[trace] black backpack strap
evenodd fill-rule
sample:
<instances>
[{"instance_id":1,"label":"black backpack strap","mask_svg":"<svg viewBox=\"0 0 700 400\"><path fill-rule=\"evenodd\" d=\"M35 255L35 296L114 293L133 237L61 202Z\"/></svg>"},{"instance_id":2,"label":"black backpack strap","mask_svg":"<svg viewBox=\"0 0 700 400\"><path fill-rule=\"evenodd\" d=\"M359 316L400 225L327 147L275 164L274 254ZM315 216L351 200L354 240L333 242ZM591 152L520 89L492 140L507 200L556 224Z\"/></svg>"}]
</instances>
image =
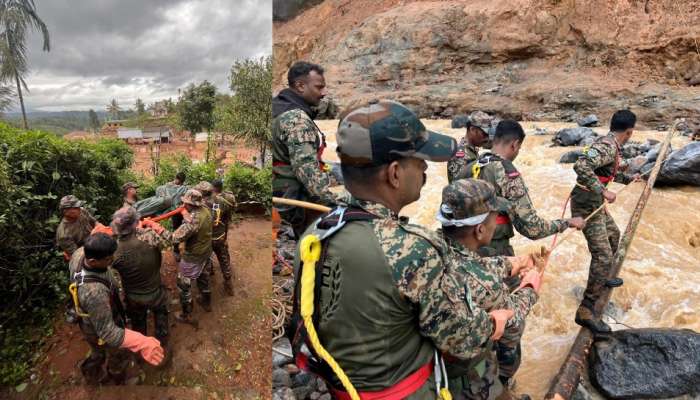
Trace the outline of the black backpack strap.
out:
<instances>
[{"instance_id":1,"label":"black backpack strap","mask_svg":"<svg viewBox=\"0 0 700 400\"><path fill-rule=\"evenodd\" d=\"M119 296L118 290L113 287L113 283L108 280L104 278L92 275L87 275L82 278L81 283L98 283L102 284L107 287L110 291L111 303L120 317L122 321L116 321L118 326L119 324L122 328L125 324L126 316L125 308Z\"/></svg>"}]
</instances>

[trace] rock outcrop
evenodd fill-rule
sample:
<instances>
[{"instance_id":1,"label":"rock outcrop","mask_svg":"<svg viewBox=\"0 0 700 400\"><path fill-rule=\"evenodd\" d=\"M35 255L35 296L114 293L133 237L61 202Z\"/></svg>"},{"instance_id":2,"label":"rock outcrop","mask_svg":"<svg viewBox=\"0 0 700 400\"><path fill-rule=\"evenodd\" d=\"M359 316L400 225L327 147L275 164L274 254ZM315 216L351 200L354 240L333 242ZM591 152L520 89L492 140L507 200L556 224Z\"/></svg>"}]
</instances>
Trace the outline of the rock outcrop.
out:
<instances>
[{"instance_id":1,"label":"rock outcrop","mask_svg":"<svg viewBox=\"0 0 700 400\"><path fill-rule=\"evenodd\" d=\"M398 100L410 106L423 117L449 117L479 109L505 117L533 120L557 120L574 121L594 112L605 122L616 109L629 107L639 116L640 127L667 128L675 117L700 117L700 90L693 85L700 85L700 53L696 43L700 33L700 10L693 1L638 1L592 0L587 2L540 0L468 1L364 0L326 0L286 22L276 22L274 28L274 72L276 89L283 87L286 70L297 59L307 59L325 65L328 86L342 109L373 98L384 97Z\"/></svg>"}]
</instances>

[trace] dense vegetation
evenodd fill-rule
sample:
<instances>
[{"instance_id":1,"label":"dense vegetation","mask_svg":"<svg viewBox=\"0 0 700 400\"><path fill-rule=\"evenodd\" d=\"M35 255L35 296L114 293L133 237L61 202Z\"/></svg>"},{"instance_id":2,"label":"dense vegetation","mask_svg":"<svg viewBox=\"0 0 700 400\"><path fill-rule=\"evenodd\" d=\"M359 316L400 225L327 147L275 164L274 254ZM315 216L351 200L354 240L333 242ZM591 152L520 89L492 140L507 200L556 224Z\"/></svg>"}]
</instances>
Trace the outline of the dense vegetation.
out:
<instances>
[{"instance_id":1,"label":"dense vegetation","mask_svg":"<svg viewBox=\"0 0 700 400\"><path fill-rule=\"evenodd\" d=\"M0 198L0 275L0 386L18 384L24 379L40 353L35 350L50 333L58 312L66 299L68 278L66 265L54 243L54 235L59 222L58 203L62 195L73 194L87 202L87 207L102 223L107 223L112 213L121 203L120 187L125 181L137 179L142 185L141 198L153 195L156 186L172 180L177 171L182 170L188 174L187 184L194 184L202 180L210 180L218 176L215 163L194 164L188 157L161 160L160 174L152 179L134 175L130 168L133 162L133 153L127 145L117 140L103 140L96 143L68 141L46 132L20 130L0 123ZM223 173L226 189L232 190L240 201L255 200L270 204L271 171L269 167L262 170L237 163Z\"/></svg>"}]
</instances>

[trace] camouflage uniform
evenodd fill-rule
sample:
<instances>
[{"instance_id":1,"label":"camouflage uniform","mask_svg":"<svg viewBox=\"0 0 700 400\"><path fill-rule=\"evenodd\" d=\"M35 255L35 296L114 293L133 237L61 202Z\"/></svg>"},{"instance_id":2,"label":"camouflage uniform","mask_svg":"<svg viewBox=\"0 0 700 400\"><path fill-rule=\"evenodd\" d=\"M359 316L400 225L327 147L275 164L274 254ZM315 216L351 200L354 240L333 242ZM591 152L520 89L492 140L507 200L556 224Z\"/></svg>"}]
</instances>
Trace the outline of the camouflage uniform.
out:
<instances>
[{"instance_id":1,"label":"camouflage uniform","mask_svg":"<svg viewBox=\"0 0 700 400\"><path fill-rule=\"evenodd\" d=\"M94 227L97 221L88 211L83 208L84 202L80 201L73 195L68 195L61 199L59 208L62 211L69 208L80 208L80 216L74 221L69 221L63 216L56 233L56 241L58 246L66 253L70 256L77 248L81 247L88 236Z\"/></svg>"},{"instance_id":2,"label":"camouflage uniform","mask_svg":"<svg viewBox=\"0 0 700 400\"><path fill-rule=\"evenodd\" d=\"M89 356L80 364L81 371L89 384L105 383L107 376L113 379L115 383L123 383L126 377L126 371L130 358L130 353L126 350L120 348L124 339L124 333L125 321L118 293L118 284L111 269L101 270L88 270L82 247L73 253L69 265L72 281L78 283L78 301L82 312L90 316L80 318L79 325L82 332L91 349ZM106 360L107 364L106 375L102 368ZM91 277L104 282L89 281Z\"/></svg>"},{"instance_id":3,"label":"camouflage uniform","mask_svg":"<svg viewBox=\"0 0 700 400\"><path fill-rule=\"evenodd\" d=\"M162 251L170 246L171 232L164 230L159 234L152 229L132 228L127 225L138 223L138 216L132 207L127 211L119 210L114 216L112 226L113 230L117 236L118 247L115 253L112 268L118 272L125 292L126 310L134 330L147 336L147 314L149 310L153 313L155 328L155 336L164 347L167 343L169 330L168 311L168 299L167 292L161 281L160 271L162 260Z\"/></svg>"},{"instance_id":4,"label":"camouflage uniform","mask_svg":"<svg viewBox=\"0 0 700 400\"><path fill-rule=\"evenodd\" d=\"M330 174L326 172L321 157L325 144L325 136L313 121L315 114L300 96L289 89L284 89L273 101L272 143L273 165L273 195L275 196L330 205L335 204L335 196L328 188L333 184ZM296 234L300 234L316 214L297 207L277 207L283 220L293 226Z\"/></svg>"},{"instance_id":5,"label":"camouflage uniform","mask_svg":"<svg viewBox=\"0 0 700 400\"><path fill-rule=\"evenodd\" d=\"M631 179L623 174L617 174L618 170L623 168L620 153L620 147L615 140L615 136L612 133L597 139L583 154L574 165L574 170L577 175L577 184L571 193L571 208L572 216L585 218L593 211L603 204L603 198L602 193L608 184L599 180L599 176L622 183L629 183ZM613 219L606 209L602 209L588 220L583 230L591 256L591 260L587 285L584 295L583 303L590 309L600 295L612 267L614 254L617 250L620 237L620 232Z\"/></svg>"},{"instance_id":6,"label":"camouflage uniform","mask_svg":"<svg viewBox=\"0 0 700 400\"><path fill-rule=\"evenodd\" d=\"M473 368L466 368L462 365L448 363L448 372L450 376L450 386L455 398L476 399L494 399L502 392L501 382L505 382L515 374L520 363L520 340L525 327L525 319L538 297L535 291L529 286L512 293L504 279L510 277L512 264L504 257L483 258L454 239L445 236L455 268L460 283L466 284L477 307L488 312L500 309L509 309L514 311L514 315L507 322L503 336L486 352L481 360L472 360ZM443 195L440 217L463 221L467 218L487 217L490 212L497 211L504 206L505 200L495 198L493 186L483 181L471 180L459 180L452 183L443 189ZM468 225L475 225L481 222L473 221ZM452 222L444 221L443 224Z\"/></svg>"},{"instance_id":7,"label":"camouflage uniform","mask_svg":"<svg viewBox=\"0 0 700 400\"><path fill-rule=\"evenodd\" d=\"M538 216L530 198L527 187L522 177L511 161L504 159L488 151L468 167L468 177L482 179L490 183L495 187L497 196L507 199L510 203L510 208L501 211L498 226L490 244L479 250L482 255L493 256L500 255L513 256L514 252L509 240L514 236L514 229L527 238L534 240L540 239L568 229L568 223L566 219L558 219L550 221L545 220ZM478 176L472 176L475 169Z\"/></svg>"},{"instance_id":8,"label":"camouflage uniform","mask_svg":"<svg viewBox=\"0 0 700 400\"><path fill-rule=\"evenodd\" d=\"M448 182L466 178L468 174L467 171L467 166L478 158L479 148L469 143L466 135L460 140L457 151L453 157L447 162L447 172ZM495 123L498 123L492 116L480 111L475 111L469 117L469 126L473 126L480 129L492 139L495 130Z\"/></svg>"},{"instance_id":9,"label":"camouflage uniform","mask_svg":"<svg viewBox=\"0 0 700 400\"><path fill-rule=\"evenodd\" d=\"M196 280L201 297L201 303L204 309L210 308L211 296L209 274L212 252L212 225L211 214L203 202L201 193L191 188L182 198L183 203L196 207L190 212L190 217L184 219L182 225L172 234L172 242L174 246L184 243L184 249L178 270L177 284L180 291L180 300L184 316L192 313L193 308L191 291L192 281Z\"/></svg>"},{"instance_id":10,"label":"camouflage uniform","mask_svg":"<svg viewBox=\"0 0 700 400\"><path fill-rule=\"evenodd\" d=\"M224 278L225 289L229 295L233 295L233 290L231 285L232 275L230 265L230 256L227 239L228 227L232 216L234 204L230 202L221 194L217 194L213 193L213 186L208 182L204 181L196 185L195 189L200 191L203 195L203 200L206 206L211 210L212 220L212 245L213 251L217 258ZM211 263L210 276L214 275L213 263Z\"/></svg>"},{"instance_id":11,"label":"camouflage uniform","mask_svg":"<svg viewBox=\"0 0 700 400\"><path fill-rule=\"evenodd\" d=\"M320 287L316 288L314 321L321 343L342 367L359 392L386 390L433 361L436 349L460 359L468 360L481 352L494 328L490 318L484 311L474 306L466 287L455 279L445 258L447 249L445 243L433 232L409 223L385 206L379 203L351 198L344 217L363 215L363 219L344 219L345 225L323 240L322 258L316 265ZM412 157L445 162L454 152L456 143L450 138L427 131L414 114L397 102L383 101L353 110L340 122L338 136L341 162L356 165L386 164L393 151ZM431 376L416 392L403 396L409 399L435 399L435 382ZM329 227L324 225L336 214L331 214L310 227L304 235L314 234L323 235ZM336 391L342 387L335 375L322 373ZM297 280L295 290L298 317L298 297L302 288ZM299 278L301 265L297 254L295 276ZM296 353L300 341L296 335L293 341Z\"/></svg>"}]
</instances>

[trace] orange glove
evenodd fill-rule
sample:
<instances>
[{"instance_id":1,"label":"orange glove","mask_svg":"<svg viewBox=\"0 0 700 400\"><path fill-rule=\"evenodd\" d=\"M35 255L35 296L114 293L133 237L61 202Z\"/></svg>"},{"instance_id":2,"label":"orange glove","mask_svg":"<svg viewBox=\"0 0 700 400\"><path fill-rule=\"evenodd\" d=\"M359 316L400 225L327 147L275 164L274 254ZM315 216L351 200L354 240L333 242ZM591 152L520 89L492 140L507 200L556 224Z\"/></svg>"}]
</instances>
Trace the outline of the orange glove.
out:
<instances>
[{"instance_id":1,"label":"orange glove","mask_svg":"<svg viewBox=\"0 0 700 400\"><path fill-rule=\"evenodd\" d=\"M530 269L534 267L535 265L534 259L529 255L522 255L524 256L506 257L506 259L512 264L511 272L511 276L515 276Z\"/></svg>"},{"instance_id":2,"label":"orange glove","mask_svg":"<svg viewBox=\"0 0 700 400\"><path fill-rule=\"evenodd\" d=\"M158 340L152 337L145 336L138 332L129 329L125 329L123 342L120 347L127 349L133 352L138 352L144 359L144 360L153 365L157 365L161 363L164 356L164 352Z\"/></svg>"},{"instance_id":3,"label":"orange glove","mask_svg":"<svg viewBox=\"0 0 700 400\"><path fill-rule=\"evenodd\" d=\"M501 338L504 332L506 323L514 314L514 310L504 309L500 309L489 312L490 317L493 319L494 325L494 331L490 339L496 341Z\"/></svg>"},{"instance_id":4,"label":"orange glove","mask_svg":"<svg viewBox=\"0 0 700 400\"><path fill-rule=\"evenodd\" d=\"M91 232L91 234L102 233L112 236L113 234L111 227L107 226L104 225L98 222L97 222L95 226Z\"/></svg>"},{"instance_id":5,"label":"orange glove","mask_svg":"<svg viewBox=\"0 0 700 400\"><path fill-rule=\"evenodd\" d=\"M141 226L145 228L149 228L156 232L158 234L160 234L166 229L163 227L158 223L154 221L147 218L141 221Z\"/></svg>"},{"instance_id":6,"label":"orange glove","mask_svg":"<svg viewBox=\"0 0 700 400\"><path fill-rule=\"evenodd\" d=\"M535 292L538 293L541 286L542 273L534 269L527 272L523 278L519 286L519 289L525 287L532 287Z\"/></svg>"}]
</instances>

